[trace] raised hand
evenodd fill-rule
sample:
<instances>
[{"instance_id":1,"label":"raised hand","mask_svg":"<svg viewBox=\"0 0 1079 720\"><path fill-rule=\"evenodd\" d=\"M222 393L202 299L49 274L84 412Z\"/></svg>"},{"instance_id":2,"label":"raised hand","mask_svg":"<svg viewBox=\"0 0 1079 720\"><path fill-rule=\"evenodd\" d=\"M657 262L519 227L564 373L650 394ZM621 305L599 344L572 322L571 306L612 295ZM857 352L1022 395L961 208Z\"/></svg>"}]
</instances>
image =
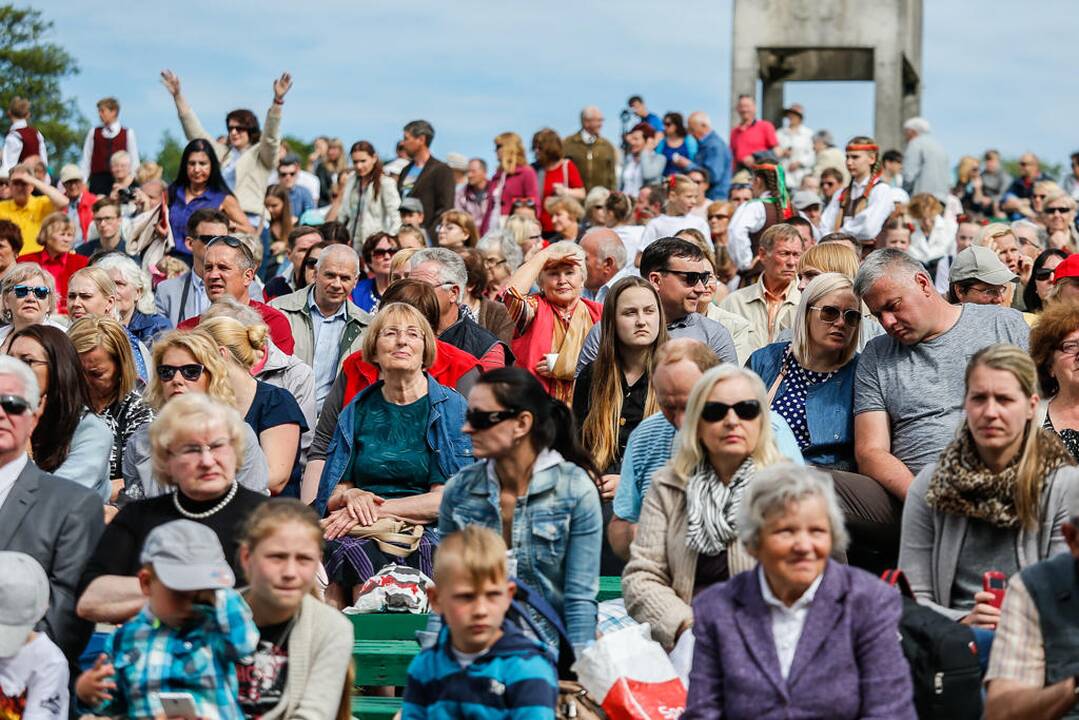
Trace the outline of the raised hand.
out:
<instances>
[{"instance_id":1,"label":"raised hand","mask_svg":"<svg viewBox=\"0 0 1079 720\"><path fill-rule=\"evenodd\" d=\"M290 73L284 72L279 78L275 80L273 85L275 98L275 101L279 102L282 101L292 86L292 79Z\"/></svg>"},{"instance_id":2,"label":"raised hand","mask_svg":"<svg viewBox=\"0 0 1079 720\"><path fill-rule=\"evenodd\" d=\"M181 82L179 77L170 70L166 69L160 73L162 83L174 98L180 94L181 90Z\"/></svg>"}]
</instances>

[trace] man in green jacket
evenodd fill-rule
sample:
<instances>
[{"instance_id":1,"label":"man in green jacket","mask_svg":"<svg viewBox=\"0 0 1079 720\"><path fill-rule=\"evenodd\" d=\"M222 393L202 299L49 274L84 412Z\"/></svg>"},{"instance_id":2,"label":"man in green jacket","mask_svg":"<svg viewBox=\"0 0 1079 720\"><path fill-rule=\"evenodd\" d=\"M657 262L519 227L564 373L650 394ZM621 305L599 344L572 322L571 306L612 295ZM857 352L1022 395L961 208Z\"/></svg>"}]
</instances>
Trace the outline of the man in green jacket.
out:
<instances>
[{"instance_id":1,"label":"man in green jacket","mask_svg":"<svg viewBox=\"0 0 1079 720\"><path fill-rule=\"evenodd\" d=\"M599 107L589 106L581 111L581 130L565 139L563 143L564 156L574 162L588 192L594 187L601 186L611 190L617 189L615 168L617 160L617 153L615 147L600 135L604 119Z\"/></svg>"}]
</instances>

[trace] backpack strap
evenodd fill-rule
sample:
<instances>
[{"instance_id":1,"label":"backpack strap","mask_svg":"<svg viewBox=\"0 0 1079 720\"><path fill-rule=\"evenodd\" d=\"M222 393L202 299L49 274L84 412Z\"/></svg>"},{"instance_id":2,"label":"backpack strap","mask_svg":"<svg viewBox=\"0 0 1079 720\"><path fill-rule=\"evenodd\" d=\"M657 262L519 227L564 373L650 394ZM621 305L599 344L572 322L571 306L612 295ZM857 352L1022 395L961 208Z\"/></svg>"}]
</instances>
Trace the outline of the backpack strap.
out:
<instances>
[{"instance_id":1,"label":"backpack strap","mask_svg":"<svg viewBox=\"0 0 1079 720\"><path fill-rule=\"evenodd\" d=\"M528 609L534 611L556 630L559 641L558 654L555 662L559 679L576 680L576 675L569 669L575 660L575 652L561 619L555 610L541 594L527 585L518 578L515 596L511 603L511 608L516 616L538 637L544 637L529 614Z\"/></svg>"},{"instance_id":2,"label":"backpack strap","mask_svg":"<svg viewBox=\"0 0 1079 720\"><path fill-rule=\"evenodd\" d=\"M887 569L881 573L881 580L891 586L896 588L903 596L914 599L914 595L908 580L903 572L897 569Z\"/></svg>"}]
</instances>

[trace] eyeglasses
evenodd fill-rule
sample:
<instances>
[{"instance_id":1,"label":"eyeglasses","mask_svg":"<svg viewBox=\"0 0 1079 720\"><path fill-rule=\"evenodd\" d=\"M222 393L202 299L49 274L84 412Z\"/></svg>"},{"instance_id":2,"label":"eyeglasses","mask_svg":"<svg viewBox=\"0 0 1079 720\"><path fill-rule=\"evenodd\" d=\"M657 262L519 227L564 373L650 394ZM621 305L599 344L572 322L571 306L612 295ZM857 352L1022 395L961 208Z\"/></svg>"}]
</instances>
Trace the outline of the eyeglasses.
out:
<instances>
[{"instance_id":1,"label":"eyeglasses","mask_svg":"<svg viewBox=\"0 0 1079 720\"><path fill-rule=\"evenodd\" d=\"M1079 341L1069 341L1061 344L1057 349L1064 355L1074 356L1079 355Z\"/></svg>"},{"instance_id":2,"label":"eyeglasses","mask_svg":"<svg viewBox=\"0 0 1079 720\"><path fill-rule=\"evenodd\" d=\"M1064 207L1047 207L1044 211L1048 214L1059 214L1064 215L1072 211L1068 208Z\"/></svg>"},{"instance_id":3,"label":"eyeglasses","mask_svg":"<svg viewBox=\"0 0 1079 720\"><path fill-rule=\"evenodd\" d=\"M170 451L170 453L183 457L190 460L195 460L201 458L206 451L215 456L222 450L231 446L231 442L229 438L220 438L209 444L190 444L181 446L177 451Z\"/></svg>"},{"instance_id":4,"label":"eyeglasses","mask_svg":"<svg viewBox=\"0 0 1079 720\"><path fill-rule=\"evenodd\" d=\"M398 248L375 248L371 253L372 257L392 257L398 252Z\"/></svg>"},{"instance_id":5,"label":"eyeglasses","mask_svg":"<svg viewBox=\"0 0 1079 720\"><path fill-rule=\"evenodd\" d=\"M475 430L486 430L506 420L516 417L521 414L522 410L518 409L511 409L496 411L486 411L475 409L466 410L465 418L469 425Z\"/></svg>"},{"instance_id":6,"label":"eyeglasses","mask_svg":"<svg viewBox=\"0 0 1079 720\"><path fill-rule=\"evenodd\" d=\"M721 219L730 220L730 215L715 213L717 214L712 214L707 216L707 220L716 220Z\"/></svg>"},{"instance_id":7,"label":"eyeglasses","mask_svg":"<svg viewBox=\"0 0 1079 720\"><path fill-rule=\"evenodd\" d=\"M705 402L701 412L701 419L710 423L723 421L732 409L741 420L753 420L761 414L761 406L758 400L745 400L730 404L715 401Z\"/></svg>"},{"instance_id":8,"label":"eyeglasses","mask_svg":"<svg viewBox=\"0 0 1079 720\"><path fill-rule=\"evenodd\" d=\"M119 216L96 216L92 218L94 221L99 223L108 222L113 222L119 220Z\"/></svg>"},{"instance_id":9,"label":"eyeglasses","mask_svg":"<svg viewBox=\"0 0 1079 720\"><path fill-rule=\"evenodd\" d=\"M39 300L47 299L50 294L49 288L42 286L16 285L11 290L17 299L25 299L31 292Z\"/></svg>"},{"instance_id":10,"label":"eyeglasses","mask_svg":"<svg viewBox=\"0 0 1079 720\"><path fill-rule=\"evenodd\" d=\"M297 175L296 171L291 171L287 172L283 171L279 171L278 173L279 177L291 177Z\"/></svg>"},{"instance_id":11,"label":"eyeglasses","mask_svg":"<svg viewBox=\"0 0 1079 720\"><path fill-rule=\"evenodd\" d=\"M849 326L856 326L860 323L862 316L858 310L852 309L842 310L838 307L825 305L827 306L810 306L810 308L819 312L821 320L827 323L835 323L841 316L845 324Z\"/></svg>"},{"instance_id":12,"label":"eyeglasses","mask_svg":"<svg viewBox=\"0 0 1079 720\"><path fill-rule=\"evenodd\" d=\"M661 268L658 272L678 275L688 287L694 287L698 284L706 285L711 281L713 273L707 271L700 272L692 271L680 271L667 268Z\"/></svg>"},{"instance_id":13,"label":"eyeglasses","mask_svg":"<svg viewBox=\"0 0 1079 720\"><path fill-rule=\"evenodd\" d=\"M318 261L318 257L307 257L303 262L303 267L308 268L312 268L316 267Z\"/></svg>"},{"instance_id":14,"label":"eyeglasses","mask_svg":"<svg viewBox=\"0 0 1079 720\"><path fill-rule=\"evenodd\" d=\"M172 381L178 371L184 380L191 382L197 381L201 376L204 370L204 366L197 363L191 363L178 366L161 364L156 366L156 372L160 380L167 382Z\"/></svg>"},{"instance_id":15,"label":"eyeglasses","mask_svg":"<svg viewBox=\"0 0 1079 720\"><path fill-rule=\"evenodd\" d=\"M484 258L485 266L491 268L508 262L507 258L498 258L489 256Z\"/></svg>"},{"instance_id":16,"label":"eyeglasses","mask_svg":"<svg viewBox=\"0 0 1079 720\"><path fill-rule=\"evenodd\" d=\"M23 414L30 410L30 403L24 398L20 396L8 394L0 395L0 407L6 415L14 416Z\"/></svg>"},{"instance_id":17,"label":"eyeglasses","mask_svg":"<svg viewBox=\"0 0 1079 720\"><path fill-rule=\"evenodd\" d=\"M422 331L418 328L414 326L404 328L394 327L383 328L377 336L381 339L386 339L396 341L400 336L410 341L423 341L424 337Z\"/></svg>"},{"instance_id":18,"label":"eyeglasses","mask_svg":"<svg viewBox=\"0 0 1079 720\"><path fill-rule=\"evenodd\" d=\"M1000 298L1004 296L1007 288L1004 286L972 286L967 288L967 292L976 293L991 298Z\"/></svg>"}]
</instances>

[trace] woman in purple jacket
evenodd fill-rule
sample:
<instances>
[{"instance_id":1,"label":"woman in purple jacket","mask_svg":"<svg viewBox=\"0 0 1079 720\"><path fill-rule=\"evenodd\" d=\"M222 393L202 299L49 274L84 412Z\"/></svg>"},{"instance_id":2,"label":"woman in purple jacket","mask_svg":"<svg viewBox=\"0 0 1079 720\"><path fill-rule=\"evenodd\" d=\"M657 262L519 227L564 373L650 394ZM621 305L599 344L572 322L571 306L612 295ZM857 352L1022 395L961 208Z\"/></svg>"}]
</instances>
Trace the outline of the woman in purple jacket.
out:
<instances>
[{"instance_id":1,"label":"woman in purple jacket","mask_svg":"<svg viewBox=\"0 0 1079 720\"><path fill-rule=\"evenodd\" d=\"M762 470L748 487L738 514L738 536L760 565L700 593L693 602L695 643L686 712L682 720L793 717L843 719L915 719L910 670L897 638L901 604L900 594L866 572L828 560L833 550L845 550L848 539L829 475L810 468L784 464Z\"/></svg>"}]
</instances>

